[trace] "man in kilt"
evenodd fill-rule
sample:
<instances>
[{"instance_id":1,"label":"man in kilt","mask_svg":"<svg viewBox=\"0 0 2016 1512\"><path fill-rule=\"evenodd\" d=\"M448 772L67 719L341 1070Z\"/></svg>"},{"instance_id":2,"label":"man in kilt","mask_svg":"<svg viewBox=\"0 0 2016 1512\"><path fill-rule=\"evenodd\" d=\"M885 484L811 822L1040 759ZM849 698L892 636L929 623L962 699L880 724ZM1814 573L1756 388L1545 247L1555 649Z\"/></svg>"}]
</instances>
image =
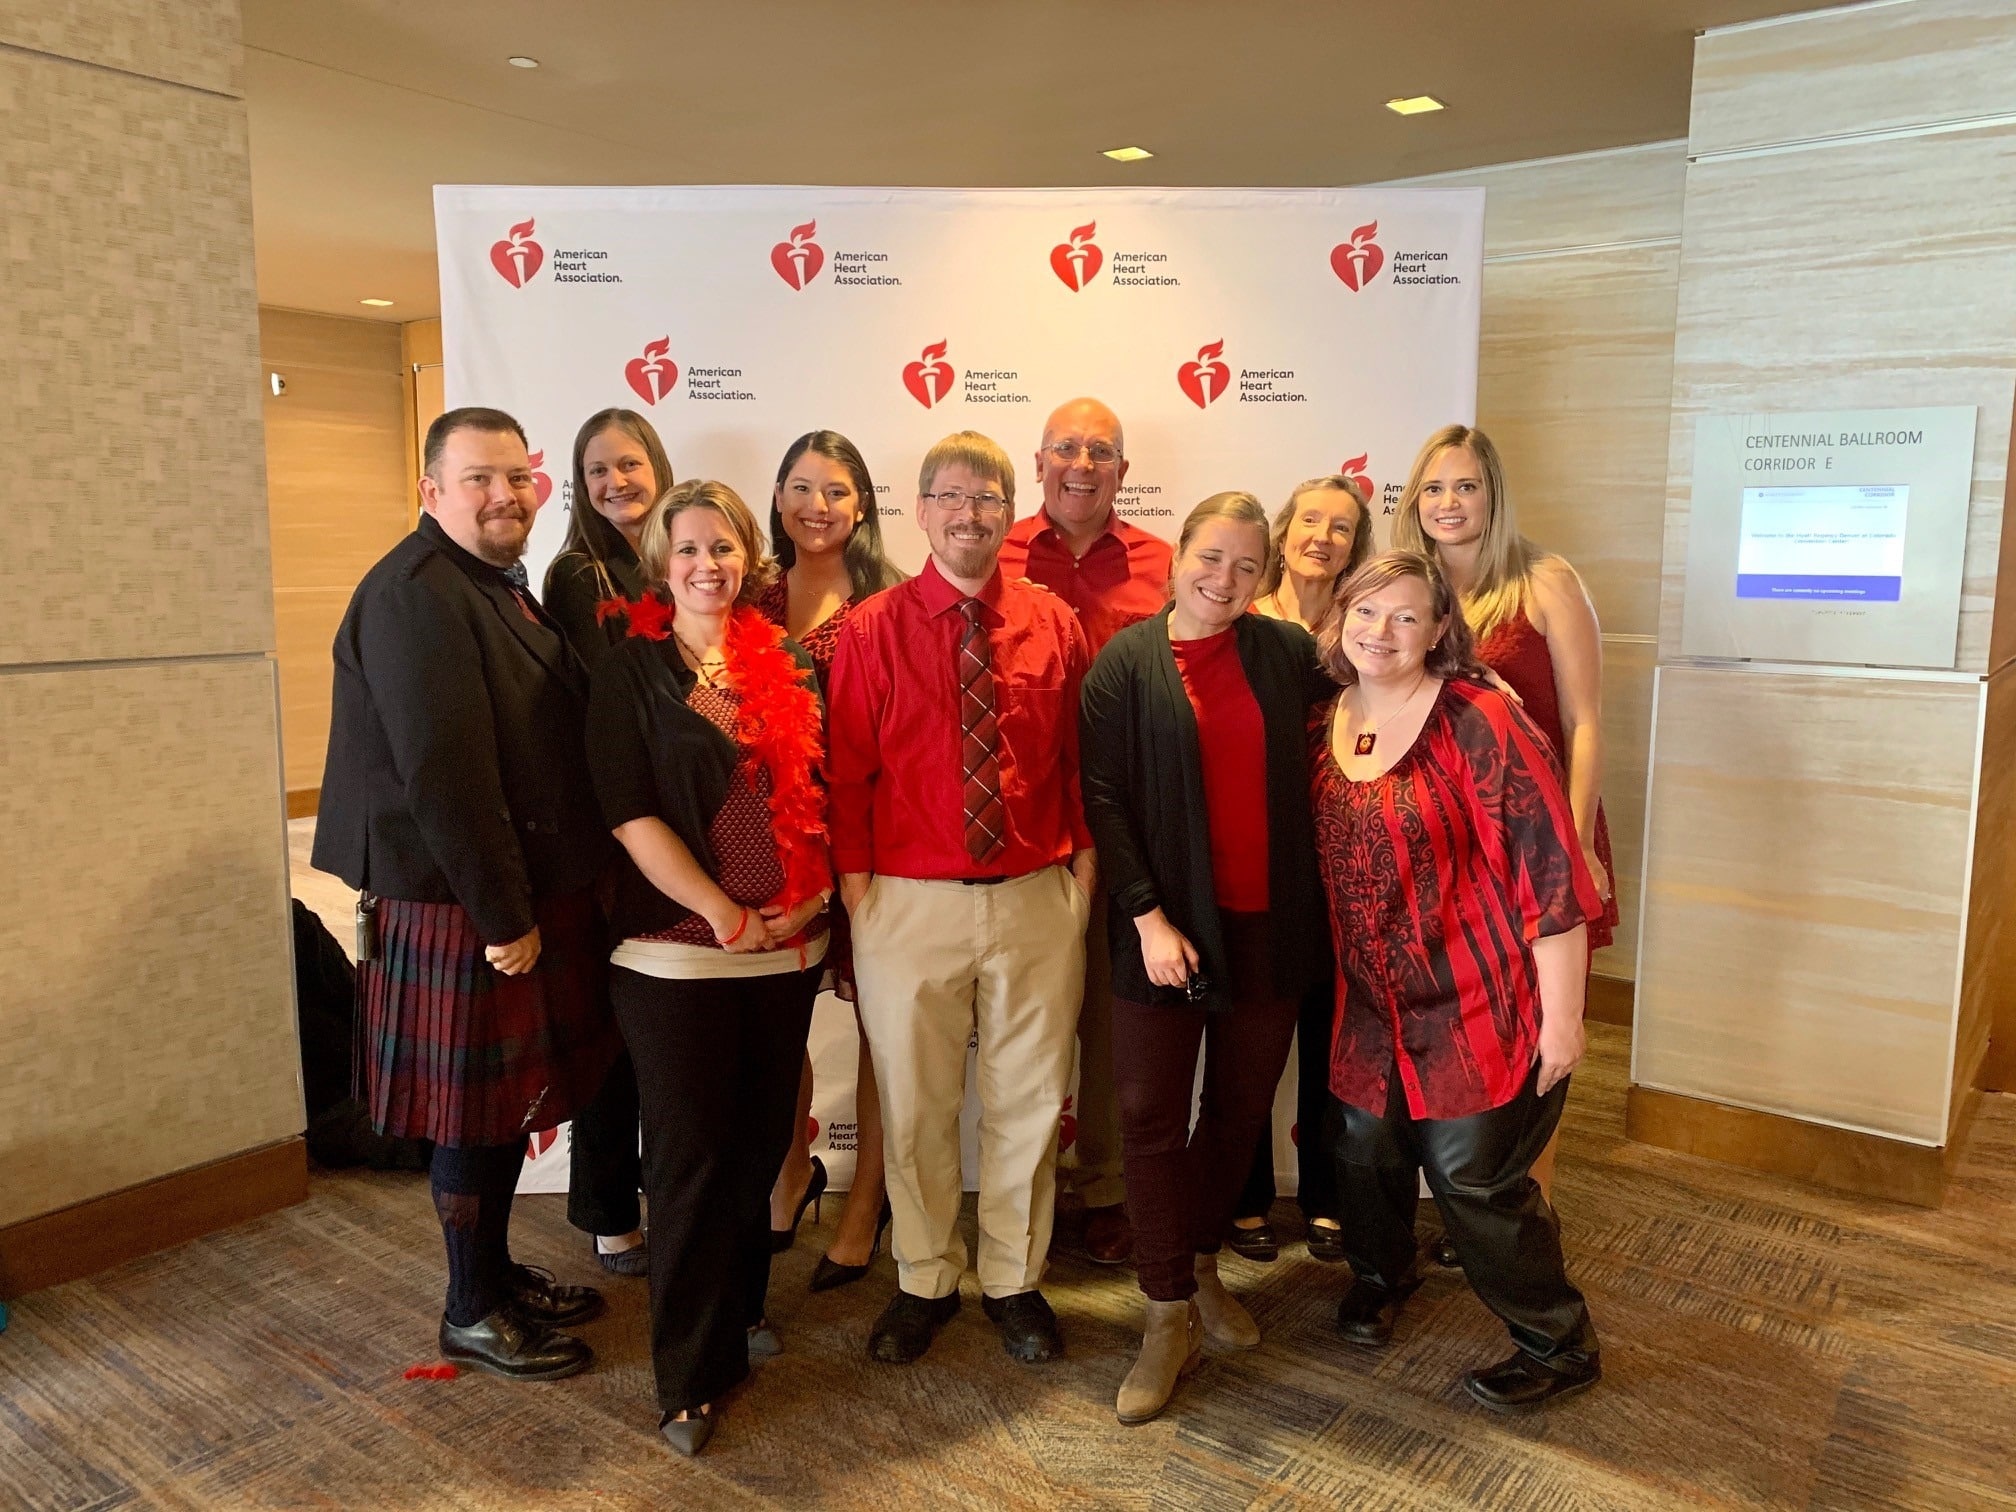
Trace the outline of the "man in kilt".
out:
<instances>
[{"instance_id":1,"label":"man in kilt","mask_svg":"<svg viewBox=\"0 0 2016 1512\"><path fill-rule=\"evenodd\" d=\"M521 1379L556 1379L585 1369L593 1351L558 1328L598 1314L601 1296L510 1260L507 1225L528 1135L565 1122L602 1082L618 1046L604 984L606 942L594 890L611 848L585 772L586 673L555 623L529 595L521 559L539 503L522 427L501 411L462 407L437 418L424 441L423 518L359 583L334 642L334 709L312 862L359 889L359 1089L381 1134L434 1141L430 1180L450 1272L439 1346L447 1359Z\"/></svg>"}]
</instances>

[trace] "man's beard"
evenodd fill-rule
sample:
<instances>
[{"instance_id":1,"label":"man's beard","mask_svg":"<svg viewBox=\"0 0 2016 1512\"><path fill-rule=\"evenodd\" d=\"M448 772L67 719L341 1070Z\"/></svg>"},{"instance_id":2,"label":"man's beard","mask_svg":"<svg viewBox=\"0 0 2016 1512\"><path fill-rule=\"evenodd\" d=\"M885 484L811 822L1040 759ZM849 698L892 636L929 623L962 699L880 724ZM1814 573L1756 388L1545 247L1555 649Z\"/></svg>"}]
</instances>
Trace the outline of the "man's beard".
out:
<instances>
[{"instance_id":1,"label":"man's beard","mask_svg":"<svg viewBox=\"0 0 2016 1512\"><path fill-rule=\"evenodd\" d=\"M529 543L530 523L518 516L498 515L478 522L477 556L484 562L500 569L508 569L521 561ZM500 535L499 527L512 532L512 539L506 540Z\"/></svg>"},{"instance_id":2,"label":"man's beard","mask_svg":"<svg viewBox=\"0 0 2016 1512\"><path fill-rule=\"evenodd\" d=\"M983 542L964 542L948 539L941 553L945 565L955 577L970 580L989 575L995 562L1001 542L997 535Z\"/></svg>"}]
</instances>

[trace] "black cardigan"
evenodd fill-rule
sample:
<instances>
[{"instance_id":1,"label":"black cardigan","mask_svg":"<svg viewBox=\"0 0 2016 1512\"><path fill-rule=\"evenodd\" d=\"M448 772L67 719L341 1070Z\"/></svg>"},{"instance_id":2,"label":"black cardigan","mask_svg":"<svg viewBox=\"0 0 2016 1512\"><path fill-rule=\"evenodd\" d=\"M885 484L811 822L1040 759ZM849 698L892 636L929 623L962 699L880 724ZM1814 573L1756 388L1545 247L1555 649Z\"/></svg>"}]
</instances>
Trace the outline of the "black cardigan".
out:
<instances>
[{"instance_id":1,"label":"black cardigan","mask_svg":"<svg viewBox=\"0 0 2016 1512\"><path fill-rule=\"evenodd\" d=\"M594 564L584 552L564 552L552 561L544 578L542 605L557 622L577 655L591 672L609 650L627 637L627 620L619 615L597 623L596 608L604 596ZM619 535L604 563L616 594L633 601L643 595L642 567L634 551Z\"/></svg>"},{"instance_id":2,"label":"black cardigan","mask_svg":"<svg viewBox=\"0 0 2016 1512\"><path fill-rule=\"evenodd\" d=\"M709 827L727 797L733 772L742 755L735 742L686 702L698 678L679 654L675 640L627 637L604 656L594 669L588 715L589 766L604 819L611 830L640 817L657 816L678 836L710 877L720 873L709 839ZM619 939L657 933L677 927L690 913L647 879L625 852L619 864L612 927ZM793 640L781 642L806 673L805 682L815 687L810 656Z\"/></svg>"},{"instance_id":3,"label":"black cardigan","mask_svg":"<svg viewBox=\"0 0 2016 1512\"><path fill-rule=\"evenodd\" d=\"M1228 1009L1225 950L1216 901L1196 719L1170 647L1167 607L1117 634L1099 654L1082 685L1080 750L1084 804L1111 902L1108 921L1114 995L1135 1002L1180 1002L1180 995L1149 983L1134 919L1159 907L1196 948L1209 988L1202 1007ZM1329 928L1316 859L1308 764L1307 711L1337 689L1318 664L1313 637L1293 623L1248 614L1234 625L1238 655L1264 719L1268 795L1269 917L1275 992L1297 997L1330 970Z\"/></svg>"},{"instance_id":4,"label":"black cardigan","mask_svg":"<svg viewBox=\"0 0 2016 1512\"><path fill-rule=\"evenodd\" d=\"M333 709L311 864L361 889L408 902L459 902L487 944L508 944L534 927L533 901L574 891L597 881L612 849L583 770L587 675L554 622L495 569L456 545L430 514L364 576L333 641Z\"/></svg>"}]
</instances>

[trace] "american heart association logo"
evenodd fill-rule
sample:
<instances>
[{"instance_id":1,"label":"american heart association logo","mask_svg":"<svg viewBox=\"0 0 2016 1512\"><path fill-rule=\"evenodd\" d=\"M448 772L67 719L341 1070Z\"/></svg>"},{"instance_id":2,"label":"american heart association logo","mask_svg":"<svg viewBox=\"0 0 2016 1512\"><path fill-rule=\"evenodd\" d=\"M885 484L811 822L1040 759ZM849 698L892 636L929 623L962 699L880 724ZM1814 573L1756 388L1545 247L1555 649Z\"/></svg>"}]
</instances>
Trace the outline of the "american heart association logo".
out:
<instances>
[{"instance_id":1,"label":"american heart association logo","mask_svg":"<svg viewBox=\"0 0 2016 1512\"><path fill-rule=\"evenodd\" d=\"M1081 291L1099 271L1104 262L1101 249L1090 240L1096 233L1096 221L1071 230L1068 242L1054 247L1050 255L1050 265L1060 280L1073 292Z\"/></svg>"},{"instance_id":2,"label":"american heart association logo","mask_svg":"<svg viewBox=\"0 0 2016 1512\"><path fill-rule=\"evenodd\" d=\"M514 288L522 287L539 271L544 261L544 251L539 243L531 239L535 229L534 219L529 219L510 228L506 239L494 243L490 250L490 259L497 272Z\"/></svg>"},{"instance_id":3,"label":"american heart association logo","mask_svg":"<svg viewBox=\"0 0 2016 1512\"><path fill-rule=\"evenodd\" d=\"M1177 380L1184 394L1201 409L1207 407L1224 393L1229 384L1229 368L1221 359L1225 345L1224 339L1199 347L1195 360L1183 363L1177 370Z\"/></svg>"},{"instance_id":4,"label":"american heart association logo","mask_svg":"<svg viewBox=\"0 0 2016 1512\"><path fill-rule=\"evenodd\" d=\"M1368 452L1346 460L1339 466L1339 473L1362 490L1368 500L1374 498L1375 486L1365 471L1369 458Z\"/></svg>"},{"instance_id":5,"label":"american heart association logo","mask_svg":"<svg viewBox=\"0 0 2016 1512\"><path fill-rule=\"evenodd\" d=\"M942 340L922 348L919 360L908 363L903 370L903 384L919 404L928 409L945 399L950 391L956 375L951 365L944 360L948 349L948 341Z\"/></svg>"},{"instance_id":6,"label":"american heart association logo","mask_svg":"<svg viewBox=\"0 0 2016 1512\"><path fill-rule=\"evenodd\" d=\"M1059 1152L1060 1156L1070 1150L1075 1143L1078 1133L1078 1120L1073 1110L1073 1097L1067 1096L1062 1106L1059 1125Z\"/></svg>"},{"instance_id":7,"label":"american heart association logo","mask_svg":"<svg viewBox=\"0 0 2016 1512\"><path fill-rule=\"evenodd\" d=\"M530 454L528 461L533 470L532 479L538 503L543 506L549 498L552 490L552 480L549 474L543 471L544 449Z\"/></svg>"},{"instance_id":8,"label":"american heart association logo","mask_svg":"<svg viewBox=\"0 0 2016 1512\"><path fill-rule=\"evenodd\" d=\"M546 1152L557 1144L560 1136L560 1130L556 1128L535 1132L528 1136L526 1158L530 1160L536 1160Z\"/></svg>"},{"instance_id":9,"label":"american heart association logo","mask_svg":"<svg viewBox=\"0 0 2016 1512\"><path fill-rule=\"evenodd\" d=\"M625 369L625 377L630 387L647 403L654 405L671 392L679 376L679 367L668 355L669 337L646 343L641 356L631 359Z\"/></svg>"},{"instance_id":10,"label":"american heart association logo","mask_svg":"<svg viewBox=\"0 0 2016 1512\"><path fill-rule=\"evenodd\" d=\"M1384 266L1384 252L1373 239L1377 235L1378 223L1374 221L1353 230L1349 240L1334 247L1330 254L1330 263L1337 277L1352 291L1358 291L1371 281Z\"/></svg>"},{"instance_id":11,"label":"american heart association logo","mask_svg":"<svg viewBox=\"0 0 2016 1512\"><path fill-rule=\"evenodd\" d=\"M770 259L773 267L786 284L795 290L802 290L817 276L825 261L823 249L811 239L816 231L816 220L792 228L788 241L778 243L772 248Z\"/></svg>"}]
</instances>

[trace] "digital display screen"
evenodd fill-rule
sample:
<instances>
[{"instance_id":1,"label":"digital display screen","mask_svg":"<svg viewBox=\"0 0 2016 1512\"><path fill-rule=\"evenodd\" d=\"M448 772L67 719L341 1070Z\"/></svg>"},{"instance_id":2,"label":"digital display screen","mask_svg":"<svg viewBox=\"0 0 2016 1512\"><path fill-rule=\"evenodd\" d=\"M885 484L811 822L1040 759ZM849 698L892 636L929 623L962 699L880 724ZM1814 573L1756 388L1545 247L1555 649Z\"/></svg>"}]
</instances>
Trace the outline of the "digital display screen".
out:
<instances>
[{"instance_id":1,"label":"digital display screen","mask_svg":"<svg viewBox=\"0 0 2016 1512\"><path fill-rule=\"evenodd\" d=\"M1897 602L1901 597L1909 487L1897 485L1821 485L1743 488L1736 588L1738 598L1775 600Z\"/></svg>"}]
</instances>

